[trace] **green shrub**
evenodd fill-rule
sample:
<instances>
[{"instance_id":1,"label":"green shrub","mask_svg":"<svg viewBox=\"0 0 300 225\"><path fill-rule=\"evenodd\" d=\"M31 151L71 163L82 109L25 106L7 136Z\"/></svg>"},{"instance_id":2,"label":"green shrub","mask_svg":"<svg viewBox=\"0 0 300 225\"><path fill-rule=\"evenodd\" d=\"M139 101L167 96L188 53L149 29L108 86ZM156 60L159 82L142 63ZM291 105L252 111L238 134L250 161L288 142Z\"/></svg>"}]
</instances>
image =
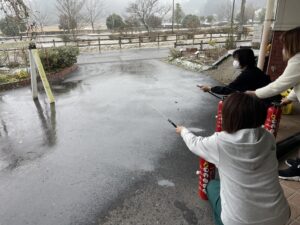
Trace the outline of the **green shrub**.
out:
<instances>
[{"instance_id":1,"label":"green shrub","mask_svg":"<svg viewBox=\"0 0 300 225\"><path fill-rule=\"evenodd\" d=\"M40 57L43 65L46 72L54 72L71 66L77 62L77 57L79 54L79 48L77 47L52 47L54 48L44 49L39 51Z\"/></svg>"},{"instance_id":2,"label":"green shrub","mask_svg":"<svg viewBox=\"0 0 300 225\"><path fill-rule=\"evenodd\" d=\"M208 43L211 47L215 47L217 43L217 41L215 40L209 40Z\"/></svg>"},{"instance_id":3,"label":"green shrub","mask_svg":"<svg viewBox=\"0 0 300 225\"><path fill-rule=\"evenodd\" d=\"M6 83L10 83L19 81L27 79L30 77L28 72L26 70L22 70L18 72L16 72L16 73L12 75L13 74L0 74L0 84Z\"/></svg>"},{"instance_id":4,"label":"green shrub","mask_svg":"<svg viewBox=\"0 0 300 225\"><path fill-rule=\"evenodd\" d=\"M62 34L57 37L61 38L61 40L65 43L71 42L72 40L72 38L67 34Z\"/></svg>"},{"instance_id":5,"label":"green shrub","mask_svg":"<svg viewBox=\"0 0 300 225\"><path fill-rule=\"evenodd\" d=\"M14 73L14 77L18 80L22 80L30 78L29 77L29 73L27 71L23 70L20 71L15 74Z\"/></svg>"},{"instance_id":6,"label":"green shrub","mask_svg":"<svg viewBox=\"0 0 300 225\"><path fill-rule=\"evenodd\" d=\"M0 74L0 84L3 83L7 83L9 81L9 77L6 75Z\"/></svg>"},{"instance_id":7,"label":"green shrub","mask_svg":"<svg viewBox=\"0 0 300 225\"><path fill-rule=\"evenodd\" d=\"M0 84L7 83L15 82L19 80L13 75L1 74L0 77Z\"/></svg>"}]
</instances>

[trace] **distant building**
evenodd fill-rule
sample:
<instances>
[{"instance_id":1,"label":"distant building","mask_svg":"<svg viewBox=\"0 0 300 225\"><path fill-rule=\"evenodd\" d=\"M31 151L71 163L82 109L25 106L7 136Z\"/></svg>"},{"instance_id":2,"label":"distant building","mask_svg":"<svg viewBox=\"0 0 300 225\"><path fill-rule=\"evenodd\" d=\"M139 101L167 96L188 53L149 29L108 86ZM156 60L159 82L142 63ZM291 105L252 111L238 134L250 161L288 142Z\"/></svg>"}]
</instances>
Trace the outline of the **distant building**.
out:
<instances>
[{"instance_id":1,"label":"distant building","mask_svg":"<svg viewBox=\"0 0 300 225\"><path fill-rule=\"evenodd\" d=\"M172 28L172 22L163 22L161 26L163 27L161 28ZM174 28L181 27L182 27L182 24L174 23Z\"/></svg>"}]
</instances>

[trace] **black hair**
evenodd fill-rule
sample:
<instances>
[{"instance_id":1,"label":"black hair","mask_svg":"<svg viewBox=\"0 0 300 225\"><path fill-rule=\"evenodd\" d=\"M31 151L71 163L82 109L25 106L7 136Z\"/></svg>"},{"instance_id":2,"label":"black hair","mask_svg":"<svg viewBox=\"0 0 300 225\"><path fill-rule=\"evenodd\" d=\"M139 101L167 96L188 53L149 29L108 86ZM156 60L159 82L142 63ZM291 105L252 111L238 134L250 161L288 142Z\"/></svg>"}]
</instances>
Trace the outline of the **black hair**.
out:
<instances>
[{"instance_id":1,"label":"black hair","mask_svg":"<svg viewBox=\"0 0 300 225\"><path fill-rule=\"evenodd\" d=\"M230 95L224 100L222 112L222 126L223 130L229 133L233 133L241 129L251 128L255 128L259 127L265 123L267 112L267 107L265 103L261 100L254 96L239 92L237 92Z\"/></svg>"},{"instance_id":2,"label":"black hair","mask_svg":"<svg viewBox=\"0 0 300 225\"><path fill-rule=\"evenodd\" d=\"M254 53L252 49L248 48L240 48L242 49L238 49L233 52L233 58L237 59L239 61L241 68L248 67L254 67L256 66L256 62Z\"/></svg>"}]
</instances>

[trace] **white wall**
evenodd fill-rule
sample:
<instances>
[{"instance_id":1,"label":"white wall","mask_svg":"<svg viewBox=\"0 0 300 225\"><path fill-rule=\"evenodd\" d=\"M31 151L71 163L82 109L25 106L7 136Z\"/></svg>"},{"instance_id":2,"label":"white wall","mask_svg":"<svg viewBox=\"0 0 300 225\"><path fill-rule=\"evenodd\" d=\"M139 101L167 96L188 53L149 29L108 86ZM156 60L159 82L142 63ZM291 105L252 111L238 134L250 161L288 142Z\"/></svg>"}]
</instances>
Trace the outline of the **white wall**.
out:
<instances>
[{"instance_id":1,"label":"white wall","mask_svg":"<svg viewBox=\"0 0 300 225\"><path fill-rule=\"evenodd\" d=\"M276 21L275 19L273 30L282 31L288 30L294 28L298 26L300 26L300 0L278 0L278 3L276 17Z\"/></svg>"}]
</instances>

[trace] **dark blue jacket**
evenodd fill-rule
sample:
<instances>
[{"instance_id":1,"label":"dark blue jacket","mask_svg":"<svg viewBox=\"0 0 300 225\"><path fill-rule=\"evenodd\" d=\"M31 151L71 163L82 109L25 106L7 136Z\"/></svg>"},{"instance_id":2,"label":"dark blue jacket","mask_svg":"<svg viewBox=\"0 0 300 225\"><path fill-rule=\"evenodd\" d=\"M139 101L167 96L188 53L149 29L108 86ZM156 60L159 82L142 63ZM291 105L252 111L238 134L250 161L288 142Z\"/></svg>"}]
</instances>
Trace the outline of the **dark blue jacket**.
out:
<instances>
[{"instance_id":1,"label":"dark blue jacket","mask_svg":"<svg viewBox=\"0 0 300 225\"><path fill-rule=\"evenodd\" d=\"M227 95L229 94L237 91L244 92L248 90L252 90L253 91L257 89L265 86L271 83L270 77L258 68L256 67L252 67L248 68L247 66L247 68L243 70L239 76L227 86L216 86L211 88L211 92L222 95Z\"/></svg>"}]
</instances>

